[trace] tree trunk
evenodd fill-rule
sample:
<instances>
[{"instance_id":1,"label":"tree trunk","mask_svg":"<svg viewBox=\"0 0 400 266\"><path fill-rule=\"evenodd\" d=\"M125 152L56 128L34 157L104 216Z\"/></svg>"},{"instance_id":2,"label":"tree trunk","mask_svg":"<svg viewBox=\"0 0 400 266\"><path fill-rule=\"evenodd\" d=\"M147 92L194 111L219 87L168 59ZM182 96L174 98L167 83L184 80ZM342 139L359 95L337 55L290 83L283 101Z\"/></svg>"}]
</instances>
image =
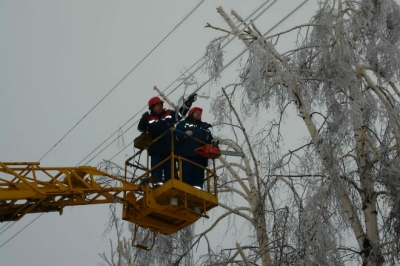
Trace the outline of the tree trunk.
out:
<instances>
[{"instance_id":1,"label":"tree trunk","mask_svg":"<svg viewBox=\"0 0 400 266\"><path fill-rule=\"evenodd\" d=\"M256 230L257 238L259 245L259 251L261 258L262 262L262 266L272 266L271 256L269 246L269 238L267 232L267 225L265 215L264 207L264 203L258 196L256 205L253 209L254 218L254 222L253 226L254 226Z\"/></svg>"}]
</instances>

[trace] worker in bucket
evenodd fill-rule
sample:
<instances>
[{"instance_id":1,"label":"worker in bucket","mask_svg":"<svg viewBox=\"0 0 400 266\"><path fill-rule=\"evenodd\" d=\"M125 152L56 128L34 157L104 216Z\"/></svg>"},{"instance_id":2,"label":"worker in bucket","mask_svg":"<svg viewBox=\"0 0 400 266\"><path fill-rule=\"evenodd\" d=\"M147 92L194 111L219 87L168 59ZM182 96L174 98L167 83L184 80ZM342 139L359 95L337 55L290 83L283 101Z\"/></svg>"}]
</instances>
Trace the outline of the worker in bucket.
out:
<instances>
[{"instance_id":1,"label":"worker in bucket","mask_svg":"<svg viewBox=\"0 0 400 266\"><path fill-rule=\"evenodd\" d=\"M171 152L171 135L170 128L173 126L186 115L193 102L197 99L197 94L193 93L178 110L165 109L163 105L164 101L157 97L152 97L148 102L148 111L143 114L138 124L138 130L141 132L149 132L153 140L164 134L160 139L149 146L148 151L150 158L151 168L153 168L169 156ZM151 175L154 182L160 185L167 181L171 178L171 161L167 161L152 171Z\"/></svg>"},{"instance_id":2,"label":"worker in bucket","mask_svg":"<svg viewBox=\"0 0 400 266\"><path fill-rule=\"evenodd\" d=\"M194 107L189 110L187 117L179 122L176 126L176 132L180 131L185 132L186 136L184 137L176 136L178 142L176 146L176 154L183 157L204 167L208 167L208 158L203 157L195 153L195 149L204 145L205 144L209 144L218 145L218 141L214 139L209 129L212 126L208 123L202 121L202 115L203 109L199 107ZM182 181L199 189L203 189L204 179L204 169L194 165L190 162L182 161Z\"/></svg>"}]
</instances>

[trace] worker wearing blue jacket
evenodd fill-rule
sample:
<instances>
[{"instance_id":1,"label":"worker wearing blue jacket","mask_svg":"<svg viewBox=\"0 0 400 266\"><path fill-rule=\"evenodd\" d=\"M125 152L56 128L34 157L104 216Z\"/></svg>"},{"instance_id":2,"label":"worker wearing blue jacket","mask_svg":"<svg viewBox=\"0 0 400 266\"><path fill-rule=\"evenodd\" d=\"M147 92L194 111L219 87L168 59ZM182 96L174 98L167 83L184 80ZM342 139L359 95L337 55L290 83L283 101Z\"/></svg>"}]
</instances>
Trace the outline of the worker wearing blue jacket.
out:
<instances>
[{"instance_id":1,"label":"worker wearing blue jacket","mask_svg":"<svg viewBox=\"0 0 400 266\"><path fill-rule=\"evenodd\" d=\"M209 129L211 125L201 120L202 113L203 109L198 107L194 107L189 110L187 117L179 122L176 126L176 132L181 131L186 133L186 136L182 137L179 135L176 136L178 142L176 146L176 154L207 168L208 165L208 159L196 154L195 153L195 149L202 146L206 143L216 143ZM204 169L196 166L188 162L182 161L182 178L184 182L196 187L202 189L204 182Z\"/></svg>"},{"instance_id":2,"label":"worker wearing blue jacket","mask_svg":"<svg viewBox=\"0 0 400 266\"><path fill-rule=\"evenodd\" d=\"M171 152L172 143L171 142L171 135L170 128L174 126L180 119L185 116L193 102L197 99L197 94L192 94L178 110L164 109L163 106L164 101L163 101L158 97L152 97L148 102L149 111L143 114L138 124L138 130L141 132L149 132L153 140L164 134L159 140L155 142L148 148L148 152L151 158L151 168L155 167L158 164L169 156ZM154 182L161 184L167 181L171 178L171 162L167 161L155 169L151 173Z\"/></svg>"}]
</instances>

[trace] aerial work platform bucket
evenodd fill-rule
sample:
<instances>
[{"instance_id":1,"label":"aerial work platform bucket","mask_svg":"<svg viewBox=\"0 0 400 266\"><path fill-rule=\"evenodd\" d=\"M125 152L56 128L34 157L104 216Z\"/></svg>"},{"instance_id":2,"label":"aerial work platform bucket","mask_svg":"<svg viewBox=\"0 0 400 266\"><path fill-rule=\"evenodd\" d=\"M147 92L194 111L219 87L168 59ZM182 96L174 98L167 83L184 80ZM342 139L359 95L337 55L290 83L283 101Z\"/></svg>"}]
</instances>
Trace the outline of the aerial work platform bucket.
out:
<instances>
[{"instance_id":1,"label":"aerial work platform bucket","mask_svg":"<svg viewBox=\"0 0 400 266\"><path fill-rule=\"evenodd\" d=\"M144 193L142 197L135 200L133 204L133 208L124 207L123 212L123 219L134 223L143 228L147 228L153 231L168 235L174 233L187 226L195 222L202 217L208 217L206 213L211 209L218 205L217 197L210 193L193 187L176 179L171 179L162 185L154 189L146 185L144 189ZM134 194L129 195L134 197Z\"/></svg>"},{"instance_id":2,"label":"aerial work platform bucket","mask_svg":"<svg viewBox=\"0 0 400 266\"><path fill-rule=\"evenodd\" d=\"M141 150L131 157L127 159L125 165L135 167L145 173L135 177L131 182L142 185L142 193L128 193L126 197L130 204L124 205L123 212L123 219L131 222L143 228L159 233L168 235L174 233L191 224L203 217L208 218L207 212L218 205L217 192L217 177L215 171L215 163L212 164L212 169L204 167L174 154L174 148L172 147L172 152L167 158L152 168L149 167L149 158L148 154L144 164L139 162L140 158ZM197 167L203 168L205 172L205 191L183 182L182 173L182 164L183 160ZM151 175L153 171L164 163L171 163L171 179L160 185L156 184ZM173 146L173 129L171 133ZM130 163L131 159L134 163ZM124 179L128 179L126 175Z\"/></svg>"}]
</instances>

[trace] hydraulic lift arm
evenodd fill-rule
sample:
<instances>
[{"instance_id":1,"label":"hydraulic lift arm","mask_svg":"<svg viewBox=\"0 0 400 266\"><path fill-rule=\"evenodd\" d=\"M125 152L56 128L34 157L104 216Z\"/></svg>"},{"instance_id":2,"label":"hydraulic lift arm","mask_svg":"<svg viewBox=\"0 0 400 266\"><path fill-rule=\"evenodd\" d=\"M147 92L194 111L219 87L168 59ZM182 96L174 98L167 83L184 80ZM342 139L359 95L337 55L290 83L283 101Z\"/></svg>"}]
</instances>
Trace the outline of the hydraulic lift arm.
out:
<instances>
[{"instance_id":1,"label":"hydraulic lift arm","mask_svg":"<svg viewBox=\"0 0 400 266\"><path fill-rule=\"evenodd\" d=\"M112 175L90 166L66 167L41 167L39 162L0 162L0 222L9 221L17 221L27 214L31 213L58 212L62 214L64 207L68 206L119 203L123 205L122 218L135 224L134 241L138 227L148 229L154 233L154 238L159 233L169 235L195 222L202 217L207 217L207 212L218 205L216 190L216 176L214 171L206 168L208 189L207 191L197 189L183 182L181 175L172 178L159 187L152 187L142 180L149 178L149 170L131 182L127 182L127 177L120 177ZM172 155L165 160L178 161L180 173L183 158ZM152 248L141 245L132 243L136 247L148 250ZM209 189L214 186L214 191Z\"/></svg>"},{"instance_id":2,"label":"hydraulic lift arm","mask_svg":"<svg viewBox=\"0 0 400 266\"><path fill-rule=\"evenodd\" d=\"M38 213L56 211L61 213L64 207L69 206L110 203L118 202L128 206L131 204L126 196L129 192L136 193L140 193L141 189L138 185L128 182L121 178L114 176L90 166L68 167L41 167L39 163L35 162L14 163L0 162L0 222L7 221L17 221L26 214L31 213Z\"/></svg>"},{"instance_id":3,"label":"hydraulic lift arm","mask_svg":"<svg viewBox=\"0 0 400 266\"><path fill-rule=\"evenodd\" d=\"M137 166L128 162L135 159L137 155L140 159L141 150L125 161L125 177L119 177L90 166L66 167L41 167L39 162L0 162L0 222L9 221L17 221L27 214L31 213L58 212L62 214L64 207L69 206L118 203L122 204L122 219L136 224L132 244L137 247L148 250L154 245L155 236L159 233L168 235L174 233L195 222L202 217L208 217L207 212L218 205L217 194L217 178L214 159L212 169L202 166L182 157L175 155L173 146L170 155L157 165L152 168L141 166L136 169L141 169L144 173L128 182L127 171L128 165ZM182 171L182 163L185 161L205 170L206 180L206 190L198 189L183 182ZM150 183L152 171L167 161L171 164L171 179L160 186L155 186ZM137 231L140 227L154 232L153 243L150 248L134 243ZM172 143L174 138L171 133ZM147 154L147 165L149 159Z\"/></svg>"}]
</instances>

